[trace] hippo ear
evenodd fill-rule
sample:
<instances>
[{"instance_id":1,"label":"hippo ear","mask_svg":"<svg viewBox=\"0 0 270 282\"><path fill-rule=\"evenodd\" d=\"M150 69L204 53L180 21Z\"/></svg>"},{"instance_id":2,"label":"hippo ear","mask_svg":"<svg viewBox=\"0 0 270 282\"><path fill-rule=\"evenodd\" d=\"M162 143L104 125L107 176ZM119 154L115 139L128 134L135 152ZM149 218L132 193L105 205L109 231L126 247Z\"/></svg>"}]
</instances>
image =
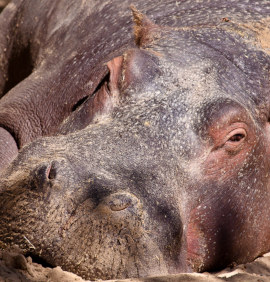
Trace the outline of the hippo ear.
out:
<instances>
[{"instance_id":1,"label":"hippo ear","mask_svg":"<svg viewBox=\"0 0 270 282\"><path fill-rule=\"evenodd\" d=\"M138 47L145 47L155 40L160 38L161 36L161 27L160 27L154 23L145 15L138 11L134 5L130 5L133 14L134 28L135 42Z\"/></svg>"}]
</instances>

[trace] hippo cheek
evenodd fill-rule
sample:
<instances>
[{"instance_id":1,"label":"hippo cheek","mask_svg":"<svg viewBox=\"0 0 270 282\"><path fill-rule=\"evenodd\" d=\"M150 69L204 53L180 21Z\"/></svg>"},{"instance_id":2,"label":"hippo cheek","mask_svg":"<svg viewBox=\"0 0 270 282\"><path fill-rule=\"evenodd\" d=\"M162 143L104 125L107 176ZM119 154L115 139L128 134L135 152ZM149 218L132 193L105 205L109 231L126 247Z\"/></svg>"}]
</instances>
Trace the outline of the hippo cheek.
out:
<instances>
[{"instance_id":1,"label":"hippo cheek","mask_svg":"<svg viewBox=\"0 0 270 282\"><path fill-rule=\"evenodd\" d=\"M189 221L187 229L187 261L192 270L198 272L207 271L209 268L213 269L217 268L216 262L219 258L218 256L223 254L227 251L225 245L226 245L226 241L231 239L227 232L221 233L219 227L217 223L216 229L212 227L214 219L217 215L212 214L212 216L196 208L191 213L190 221ZM226 237L226 239L222 239L219 235ZM223 248L220 240L224 243ZM222 250L219 250L220 245ZM224 263L226 263L224 257Z\"/></svg>"},{"instance_id":2,"label":"hippo cheek","mask_svg":"<svg viewBox=\"0 0 270 282\"><path fill-rule=\"evenodd\" d=\"M55 257L55 262L60 264L63 268L75 272L88 279L93 279L98 276L101 279L106 279L154 275L168 272L163 256L157 243L150 237L149 230L146 226L147 216L140 200L133 194L126 192L118 192L108 196L101 200L97 206L93 208L93 202L89 198L82 203L76 210L67 222L62 231L61 240L57 243L60 255Z\"/></svg>"},{"instance_id":3,"label":"hippo cheek","mask_svg":"<svg viewBox=\"0 0 270 282\"><path fill-rule=\"evenodd\" d=\"M195 213L194 209L191 213L191 218L188 224L187 229L187 260L191 268L196 271L201 271L203 268L209 251L207 249L207 240L205 234L200 227L200 225L194 220L195 214Z\"/></svg>"},{"instance_id":4,"label":"hippo cheek","mask_svg":"<svg viewBox=\"0 0 270 282\"><path fill-rule=\"evenodd\" d=\"M268 235L263 230L268 228L265 223L267 220L261 223L261 218L267 219L269 215L266 211L260 211L260 208L265 205L262 200L258 206L253 203L258 200L250 199L242 199L230 193L231 197L220 196L215 199L211 199L202 203L191 211L189 221L187 228L187 260L193 271L199 272L211 270L217 270L234 263L240 264L246 261L250 261L260 255Z\"/></svg>"}]
</instances>

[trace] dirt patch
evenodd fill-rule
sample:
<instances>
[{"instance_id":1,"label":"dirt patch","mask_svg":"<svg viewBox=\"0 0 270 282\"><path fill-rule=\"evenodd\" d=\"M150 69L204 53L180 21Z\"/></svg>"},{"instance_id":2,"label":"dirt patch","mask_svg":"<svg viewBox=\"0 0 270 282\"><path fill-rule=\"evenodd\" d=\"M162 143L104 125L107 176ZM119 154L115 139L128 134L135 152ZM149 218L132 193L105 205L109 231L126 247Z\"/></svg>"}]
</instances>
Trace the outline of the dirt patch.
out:
<instances>
[{"instance_id":1,"label":"dirt patch","mask_svg":"<svg viewBox=\"0 0 270 282\"><path fill-rule=\"evenodd\" d=\"M265 50L266 53L270 54L270 18L265 18L267 19L262 20L259 22L252 22L248 24L242 25L245 27L249 29L255 33L255 38L259 46L260 47Z\"/></svg>"},{"instance_id":2,"label":"dirt patch","mask_svg":"<svg viewBox=\"0 0 270 282\"><path fill-rule=\"evenodd\" d=\"M74 274L69 272L63 271L59 266L54 268L46 267L32 261L32 257L26 257L21 254L19 250L14 249L8 251L0 250L0 282L15 282L19 281L24 282L60 282L69 282L74 281L80 282L87 281ZM229 281L233 282L248 281L265 282L270 281L270 252L262 257L256 259L254 262L245 264L232 268L228 268L220 272L214 273L205 273L199 274L195 273L191 274L182 274L162 276L158 277L138 278L122 280L109 280L112 281L142 281L146 282L151 281L166 281L170 282L185 281L207 281L211 282L220 281Z\"/></svg>"},{"instance_id":3,"label":"dirt patch","mask_svg":"<svg viewBox=\"0 0 270 282\"><path fill-rule=\"evenodd\" d=\"M76 275L72 273L63 271L60 267L51 268L43 266L37 263L33 262L31 257L26 257L21 254L18 250L6 251L1 250L0 253L0 282L15 282L19 281L24 282L32 281L39 282L54 282L59 281L68 282L75 281L79 282L86 281Z\"/></svg>"}]
</instances>

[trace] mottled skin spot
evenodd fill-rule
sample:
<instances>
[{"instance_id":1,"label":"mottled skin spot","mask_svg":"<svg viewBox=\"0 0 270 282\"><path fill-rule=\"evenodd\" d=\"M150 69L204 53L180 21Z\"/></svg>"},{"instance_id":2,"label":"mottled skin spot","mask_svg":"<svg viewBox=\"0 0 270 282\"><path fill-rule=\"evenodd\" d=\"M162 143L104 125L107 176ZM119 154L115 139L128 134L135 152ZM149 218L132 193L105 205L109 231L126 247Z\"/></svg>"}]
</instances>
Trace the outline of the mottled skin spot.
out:
<instances>
[{"instance_id":1,"label":"mottled skin spot","mask_svg":"<svg viewBox=\"0 0 270 282\"><path fill-rule=\"evenodd\" d=\"M270 171L269 80L270 61L267 41L269 1L136 1L136 8L128 1L114 1L113 5L108 1L17 1L12 2L1 14L0 19L0 143L0 164L2 168L0 183L0 246L18 245L24 252L39 257L52 265L59 265L88 279L102 279L136 277L191 271L210 271L232 264L250 261L270 249Z\"/></svg>"}]
</instances>

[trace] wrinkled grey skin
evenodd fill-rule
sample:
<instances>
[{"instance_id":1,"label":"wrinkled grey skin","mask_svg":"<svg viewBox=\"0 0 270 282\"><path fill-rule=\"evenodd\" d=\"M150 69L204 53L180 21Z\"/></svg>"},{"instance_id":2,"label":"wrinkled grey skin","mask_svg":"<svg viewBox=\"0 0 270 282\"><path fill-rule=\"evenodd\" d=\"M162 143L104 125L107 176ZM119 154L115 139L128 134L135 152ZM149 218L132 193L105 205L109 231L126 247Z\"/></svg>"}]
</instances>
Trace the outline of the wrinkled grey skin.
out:
<instances>
[{"instance_id":1,"label":"wrinkled grey skin","mask_svg":"<svg viewBox=\"0 0 270 282\"><path fill-rule=\"evenodd\" d=\"M133 277L191 271L211 271L229 264L249 261L270 249L270 232L269 171L270 167L269 90L270 51L267 39L269 28L268 16L270 8L267 0L255 5L252 1L136 1L136 7L154 21L155 25L137 11L133 12L136 29L134 41L132 17L129 7L130 1L116 1L112 4L106 1L15 1L1 15L0 22L11 19L15 10L20 21L18 32L24 36L18 44L30 40L31 60L35 66L30 75L0 99L0 123L4 129L11 133L20 151L16 159L2 172L0 184L0 242L2 246L17 244L26 252L38 256L53 265L59 265L88 279L101 279ZM78 101L88 95L99 96L107 82L111 97L109 110L98 110L90 117L89 108L97 109L91 97L78 106ZM117 56L123 56L116 88L112 86L114 72L105 64ZM6 48L4 34L1 27L0 48ZM8 109L20 108L18 116ZM2 80L2 89L8 86Z\"/></svg>"}]
</instances>

